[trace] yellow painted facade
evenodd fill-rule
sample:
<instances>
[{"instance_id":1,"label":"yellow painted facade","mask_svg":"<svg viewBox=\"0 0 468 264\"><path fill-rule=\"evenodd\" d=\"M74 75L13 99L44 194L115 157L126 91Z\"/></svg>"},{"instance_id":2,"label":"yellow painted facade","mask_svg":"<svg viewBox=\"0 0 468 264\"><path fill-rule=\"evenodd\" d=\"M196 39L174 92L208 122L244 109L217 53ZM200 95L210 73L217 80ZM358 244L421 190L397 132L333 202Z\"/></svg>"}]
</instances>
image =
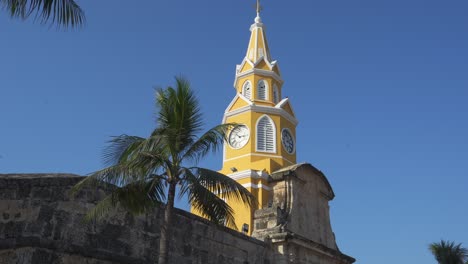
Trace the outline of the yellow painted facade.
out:
<instances>
[{"instance_id":1,"label":"yellow painted facade","mask_svg":"<svg viewBox=\"0 0 468 264\"><path fill-rule=\"evenodd\" d=\"M227 108L224 115L223 123L234 123L244 126L241 134L236 136L233 129L228 136L228 141L224 145L223 165L220 172L236 180L250 191L258 199L255 208L248 208L239 201L226 201L235 211L235 222L240 232L245 223L249 228L248 234L251 234L253 227L253 211L268 206L271 189L268 182L268 175L274 171L290 165L296 164L296 153L295 149L297 121L288 98L282 98L282 91L283 81L276 61L272 60L265 33L263 24L258 14L250 29L251 34L245 58L237 67L234 85L236 93L231 103ZM285 135L290 134L290 140L283 143Z\"/></svg>"}]
</instances>

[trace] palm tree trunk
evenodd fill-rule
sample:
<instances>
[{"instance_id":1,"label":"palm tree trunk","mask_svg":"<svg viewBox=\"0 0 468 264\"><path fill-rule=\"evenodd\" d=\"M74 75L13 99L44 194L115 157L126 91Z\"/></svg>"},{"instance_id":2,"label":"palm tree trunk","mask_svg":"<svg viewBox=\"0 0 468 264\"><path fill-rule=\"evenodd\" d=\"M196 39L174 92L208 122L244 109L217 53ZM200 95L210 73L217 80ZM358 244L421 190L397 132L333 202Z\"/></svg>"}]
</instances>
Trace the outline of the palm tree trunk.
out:
<instances>
[{"instance_id":1,"label":"palm tree trunk","mask_svg":"<svg viewBox=\"0 0 468 264\"><path fill-rule=\"evenodd\" d=\"M167 203L165 209L164 222L161 228L160 245L159 249L159 253L158 264L168 264L168 255L170 243L169 244L172 228L172 222L174 203L175 197L176 183L170 183L169 186Z\"/></svg>"}]
</instances>

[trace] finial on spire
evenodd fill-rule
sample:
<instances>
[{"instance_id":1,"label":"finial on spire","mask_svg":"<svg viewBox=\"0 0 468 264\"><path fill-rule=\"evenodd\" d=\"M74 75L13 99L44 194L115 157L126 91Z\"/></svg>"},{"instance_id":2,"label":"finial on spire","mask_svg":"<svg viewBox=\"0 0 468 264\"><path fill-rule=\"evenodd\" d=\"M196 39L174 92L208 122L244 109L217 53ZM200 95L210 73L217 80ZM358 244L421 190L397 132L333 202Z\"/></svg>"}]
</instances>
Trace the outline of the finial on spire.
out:
<instances>
[{"instance_id":1,"label":"finial on spire","mask_svg":"<svg viewBox=\"0 0 468 264\"><path fill-rule=\"evenodd\" d=\"M257 23L261 23L260 13L262 9L262 6L260 4L260 0L256 0L256 11L257 15L255 19L256 24Z\"/></svg>"}]
</instances>

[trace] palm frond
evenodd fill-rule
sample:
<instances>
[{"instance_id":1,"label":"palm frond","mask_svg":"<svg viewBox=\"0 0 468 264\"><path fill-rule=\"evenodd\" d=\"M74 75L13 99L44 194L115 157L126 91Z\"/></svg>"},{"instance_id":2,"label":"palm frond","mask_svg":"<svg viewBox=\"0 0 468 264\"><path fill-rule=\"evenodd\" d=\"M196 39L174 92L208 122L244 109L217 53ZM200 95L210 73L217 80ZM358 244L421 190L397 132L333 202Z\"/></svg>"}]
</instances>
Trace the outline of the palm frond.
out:
<instances>
[{"instance_id":1,"label":"palm frond","mask_svg":"<svg viewBox=\"0 0 468 264\"><path fill-rule=\"evenodd\" d=\"M163 182L159 180L156 180L148 182L136 182L123 187L117 189L114 193L116 199L122 207L134 214L140 214L148 211L154 208L158 204L164 202L164 198L165 196L164 191Z\"/></svg>"},{"instance_id":2,"label":"palm frond","mask_svg":"<svg viewBox=\"0 0 468 264\"><path fill-rule=\"evenodd\" d=\"M122 187L116 187L102 200L92 209L87 213L84 220L87 221L99 219L103 217L107 213L120 205L120 206L133 214L140 214L148 211L154 208L158 204L163 203L165 199L164 186L164 182L158 177L153 177L151 181L147 182L135 182Z\"/></svg>"},{"instance_id":3,"label":"palm frond","mask_svg":"<svg viewBox=\"0 0 468 264\"><path fill-rule=\"evenodd\" d=\"M94 221L99 219L101 218L110 211L115 209L118 202L114 199L113 195L108 195L97 204L92 209L88 211L83 220L86 222Z\"/></svg>"},{"instance_id":4,"label":"palm frond","mask_svg":"<svg viewBox=\"0 0 468 264\"><path fill-rule=\"evenodd\" d=\"M108 187L100 181L93 177L88 177L90 176L86 177L82 180L73 186L70 191L70 195L72 196L76 196L78 192L84 188L89 187L98 187L96 186Z\"/></svg>"},{"instance_id":5,"label":"palm frond","mask_svg":"<svg viewBox=\"0 0 468 264\"><path fill-rule=\"evenodd\" d=\"M440 264L464 264L468 259L468 249L462 247L462 243L457 245L453 242L441 240L441 243L433 243L429 245L429 249Z\"/></svg>"},{"instance_id":6,"label":"palm frond","mask_svg":"<svg viewBox=\"0 0 468 264\"><path fill-rule=\"evenodd\" d=\"M219 197L200 183L197 178L190 170L186 170L185 175L185 180L179 193L179 194L184 193L188 194L189 202L194 209L201 213L200 215L216 223L225 225L226 226L237 229L234 219L234 214L233 210L223 199Z\"/></svg>"},{"instance_id":7,"label":"palm frond","mask_svg":"<svg viewBox=\"0 0 468 264\"><path fill-rule=\"evenodd\" d=\"M112 137L112 139L108 141L108 146L104 149L103 154L103 160L106 165L114 165L120 162L130 160L132 156L137 152L139 147L143 144L146 139L141 137L135 136L131 136L123 134L123 135Z\"/></svg>"},{"instance_id":8,"label":"palm frond","mask_svg":"<svg viewBox=\"0 0 468 264\"><path fill-rule=\"evenodd\" d=\"M188 159L197 162L206 155L210 152L216 152L221 145L223 144L226 139L227 132L236 124L221 124L209 130L188 147L182 159Z\"/></svg>"},{"instance_id":9,"label":"palm frond","mask_svg":"<svg viewBox=\"0 0 468 264\"><path fill-rule=\"evenodd\" d=\"M94 178L98 182L103 182L118 186L124 186L133 182L144 180L150 173L143 168L134 167L127 163L122 163L124 164L119 164L105 168L95 172L88 176L88 178Z\"/></svg>"},{"instance_id":10,"label":"palm frond","mask_svg":"<svg viewBox=\"0 0 468 264\"><path fill-rule=\"evenodd\" d=\"M156 94L157 122L159 127L164 128L166 139L171 150L171 155L179 154L188 146L190 146L195 140L197 135L201 130L203 122L199 103L196 97L191 89L188 81L180 77L176 77L176 88L169 87L165 89L157 89Z\"/></svg>"},{"instance_id":11,"label":"palm frond","mask_svg":"<svg viewBox=\"0 0 468 264\"><path fill-rule=\"evenodd\" d=\"M34 14L36 18L40 19L42 23L48 22L55 23L60 26L69 27L75 27L83 25L85 22L85 16L84 12L78 4L73 0L0 0L0 4L6 9L7 9L12 17L17 17L25 19Z\"/></svg>"},{"instance_id":12,"label":"palm frond","mask_svg":"<svg viewBox=\"0 0 468 264\"><path fill-rule=\"evenodd\" d=\"M210 220L235 228L233 209L226 203L225 199L242 201L248 207L256 204L255 198L242 185L220 173L206 169L194 167L190 168L183 168L184 160L197 162L209 152L214 151L222 144L228 131L234 124L219 125L198 137L203 125L199 103L187 80L177 77L175 89L171 87L156 90L157 124L150 137L146 138L124 135L113 138L104 153L104 160L111 166L95 172L76 186L77 190L86 185L110 184L111 196L95 209L94 215L100 215L109 207L119 205L134 213L143 213L154 207L156 203L169 199L167 209L173 206L173 195L166 197L165 189L169 186L173 187L178 183L180 187L179 196L187 195L190 203L200 214Z\"/></svg>"},{"instance_id":13,"label":"palm frond","mask_svg":"<svg viewBox=\"0 0 468 264\"><path fill-rule=\"evenodd\" d=\"M167 144L161 139L161 135L155 134L148 138L144 138L133 136L123 135L115 137L111 140L109 146L104 150L103 158L110 166L94 173L91 176L98 179L98 180L121 186L143 179L148 178L150 175L164 171L165 167L171 164L166 153Z\"/></svg>"},{"instance_id":14,"label":"palm frond","mask_svg":"<svg viewBox=\"0 0 468 264\"><path fill-rule=\"evenodd\" d=\"M246 207L250 207L254 206L257 202L252 194L240 184L234 180L219 172L207 169L206 168L192 167L187 170L192 172L192 174L186 174L192 177L183 178L190 184L193 184L195 180L196 183L201 185L212 192L218 195L220 198L225 199L241 201L245 204Z\"/></svg>"}]
</instances>

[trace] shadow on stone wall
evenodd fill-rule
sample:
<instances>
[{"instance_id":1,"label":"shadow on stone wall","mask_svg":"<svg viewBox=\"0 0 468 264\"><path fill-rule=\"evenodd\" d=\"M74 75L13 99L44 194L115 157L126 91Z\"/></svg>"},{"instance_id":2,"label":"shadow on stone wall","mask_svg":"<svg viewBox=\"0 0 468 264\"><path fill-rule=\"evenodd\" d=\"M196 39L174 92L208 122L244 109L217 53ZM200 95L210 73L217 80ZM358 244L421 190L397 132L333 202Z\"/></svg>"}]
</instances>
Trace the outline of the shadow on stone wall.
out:
<instances>
[{"instance_id":1,"label":"shadow on stone wall","mask_svg":"<svg viewBox=\"0 0 468 264\"><path fill-rule=\"evenodd\" d=\"M83 223L84 214L105 194L102 190L83 189L75 198L69 196L70 188L81 180L80 176L69 174L0 174L0 264L24 264L28 263L41 264L65 264L156 263L159 240L159 229L163 211L159 207L147 215L134 216L121 210L111 213L98 222ZM232 230L218 226L203 219L178 209L174 218L174 225L171 249L170 263L178 264L201 263L206 264L215 263L264 264L271 263L272 253L267 244Z\"/></svg>"}]
</instances>

